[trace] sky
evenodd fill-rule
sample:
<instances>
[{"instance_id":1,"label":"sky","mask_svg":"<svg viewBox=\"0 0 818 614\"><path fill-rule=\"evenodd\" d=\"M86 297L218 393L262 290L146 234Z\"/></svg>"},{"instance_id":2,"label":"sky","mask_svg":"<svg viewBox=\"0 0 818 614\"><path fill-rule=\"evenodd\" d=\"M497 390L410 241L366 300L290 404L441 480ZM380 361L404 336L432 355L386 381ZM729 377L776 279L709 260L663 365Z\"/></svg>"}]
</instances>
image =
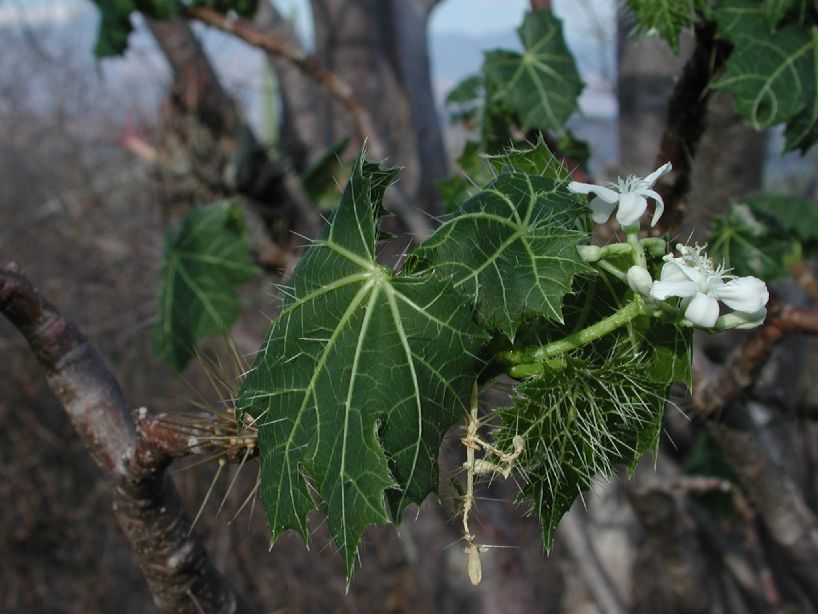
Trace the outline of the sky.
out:
<instances>
[{"instance_id":1,"label":"sky","mask_svg":"<svg viewBox=\"0 0 818 614\"><path fill-rule=\"evenodd\" d=\"M437 54L438 60L445 59L445 65L436 66L433 59L433 78L437 97L440 101L452 85L464 77L479 70L483 49L514 46L518 42L514 33L529 5L529 0L444 0L433 11L430 23L432 44L445 51L445 55ZM614 21L616 0L554 0L554 11L564 22L566 40L574 52L587 86L580 102L583 111L590 115L611 117L617 112L611 84L614 64ZM22 23L29 25L57 25L70 22L77 14L92 11L90 0L0 0L0 29ZM309 0L272 0L282 12L294 18L307 45L311 37ZM246 81L253 78L257 62L239 62L245 69L238 78ZM208 39L219 40L213 33L208 33ZM452 41L448 46L442 45L448 38ZM231 73L237 65L232 63Z\"/></svg>"}]
</instances>

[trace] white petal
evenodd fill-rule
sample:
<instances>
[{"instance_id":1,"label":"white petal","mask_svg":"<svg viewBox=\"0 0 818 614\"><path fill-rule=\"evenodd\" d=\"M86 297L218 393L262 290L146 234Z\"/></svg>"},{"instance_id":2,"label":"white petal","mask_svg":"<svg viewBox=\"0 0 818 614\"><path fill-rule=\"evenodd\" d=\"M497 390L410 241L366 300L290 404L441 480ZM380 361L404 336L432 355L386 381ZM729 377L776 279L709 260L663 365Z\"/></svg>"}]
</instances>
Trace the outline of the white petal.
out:
<instances>
[{"instance_id":1,"label":"white petal","mask_svg":"<svg viewBox=\"0 0 818 614\"><path fill-rule=\"evenodd\" d=\"M634 292L643 296L649 296L653 282L652 278L649 272L640 266L631 266L627 273L627 281L629 286Z\"/></svg>"},{"instance_id":2,"label":"white petal","mask_svg":"<svg viewBox=\"0 0 818 614\"><path fill-rule=\"evenodd\" d=\"M655 281L651 287L650 296L655 299L659 300L663 300L669 297L691 297L697 294L698 290L697 283L690 281Z\"/></svg>"},{"instance_id":3,"label":"white petal","mask_svg":"<svg viewBox=\"0 0 818 614\"><path fill-rule=\"evenodd\" d=\"M660 276L660 281L674 281L678 282L691 281L697 284L701 283L702 277L701 273L697 268L688 266L680 259L675 259L664 264Z\"/></svg>"},{"instance_id":4,"label":"white petal","mask_svg":"<svg viewBox=\"0 0 818 614\"><path fill-rule=\"evenodd\" d=\"M592 220L598 224L603 224L607 222L616 206L616 204L609 203L599 197L595 197L589 204L592 212Z\"/></svg>"},{"instance_id":5,"label":"white petal","mask_svg":"<svg viewBox=\"0 0 818 614\"><path fill-rule=\"evenodd\" d=\"M710 328L714 326L719 316L719 309L718 302L714 298L702 293L697 293L686 309L685 314L685 318L696 325L705 328Z\"/></svg>"},{"instance_id":6,"label":"white petal","mask_svg":"<svg viewBox=\"0 0 818 614\"><path fill-rule=\"evenodd\" d=\"M630 226L636 223L646 210L647 206L647 202L645 198L634 192L627 192L620 195L619 200L619 206L616 217L621 226Z\"/></svg>"},{"instance_id":7,"label":"white petal","mask_svg":"<svg viewBox=\"0 0 818 614\"><path fill-rule=\"evenodd\" d=\"M598 185L575 182L571 182L568 187L568 190L575 193L584 194L594 193L600 198L606 202L614 205L619 199L619 194L615 191L606 187Z\"/></svg>"},{"instance_id":8,"label":"white petal","mask_svg":"<svg viewBox=\"0 0 818 614\"><path fill-rule=\"evenodd\" d=\"M767 313L767 309L763 308L758 311L753 313L747 313L735 311L726 314L719 317L714 328L718 330L743 329L750 329L760 326L765 320Z\"/></svg>"},{"instance_id":9,"label":"white petal","mask_svg":"<svg viewBox=\"0 0 818 614\"><path fill-rule=\"evenodd\" d=\"M711 291L711 295L717 298L729 307L737 311L752 313L758 311L766 305L769 299L769 293L765 283L756 277L749 276L734 279L722 286Z\"/></svg>"},{"instance_id":10,"label":"white petal","mask_svg":"<svg viewBox=\"0 0 818 614\"><path fill-rule=\"evenodd\" d=\"M664 203L662 197L655 191L648 189L639 190L639 194L647 198L653 198L656 202L656 207L651 222L651 226L655 226L664 211Z\"/></svg>"},{"instance_id":11,"label":"white petal","mask_svg":"<svg viewBox=\"0 0 818 614\"><path fill-rule=\"evenodd\" d=\"M652 187L658 179L670 172L672 170L672 166L670 162L668 162L657 169L646 177L643 179L646 188Z\"/></svg>"}]
</instances>

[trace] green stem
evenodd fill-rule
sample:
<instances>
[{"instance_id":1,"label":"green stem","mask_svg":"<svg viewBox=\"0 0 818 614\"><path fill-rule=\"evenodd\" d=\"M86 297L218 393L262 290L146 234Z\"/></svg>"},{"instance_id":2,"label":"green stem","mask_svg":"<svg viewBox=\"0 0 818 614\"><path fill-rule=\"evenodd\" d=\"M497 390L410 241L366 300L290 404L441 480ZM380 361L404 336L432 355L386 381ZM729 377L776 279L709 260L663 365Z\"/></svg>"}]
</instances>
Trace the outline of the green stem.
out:
<instances>
[{"instance_id":1,"label":"green stem","mask_svg":"<svg viewBox=\"0 0 818 614\"><path fill-rule=\"evenodd\" d=\"M626 242L633 247L634 264L647 270L647 262L643 244L639 240L639 233L640 227L637 225L622 229L626 232Z\"/></svg>"},{"instance_id":2,"label":"green stem","mask_svg":"<svg viewBox=\"0 0 818 614\"><path fill-rule=\"evenodd\" d=\"M546 345L515 350L500 353L497 357L501 362L510 365L528 365L532 363L541 362L585 345L604 336L628 323L639 316L646 313L644 301L641 297L635 297L633 301L606 318L592 325Z\"/></svg>"},{"instance_id":3,"label":"green stem","mask_svg":"<svg viewBox=\"0 0 818 614\"><path fill-rule=\"evenodd\" d=\"M627 281L627 276L625 273L609 262L605 260L601 260L595 263L598 267L608 272L613 275L617 278L623 281Z\"/></svg>"}]
</instances>

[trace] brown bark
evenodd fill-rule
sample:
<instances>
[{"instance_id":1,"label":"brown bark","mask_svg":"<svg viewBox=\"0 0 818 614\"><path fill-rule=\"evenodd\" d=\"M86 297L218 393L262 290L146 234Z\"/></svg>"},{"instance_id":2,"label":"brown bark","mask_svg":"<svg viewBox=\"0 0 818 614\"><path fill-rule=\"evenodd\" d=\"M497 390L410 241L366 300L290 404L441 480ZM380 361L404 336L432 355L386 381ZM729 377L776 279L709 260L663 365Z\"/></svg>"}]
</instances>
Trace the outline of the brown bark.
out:
<instances>
[{"instance_id":1,"label":"brown bark","mask_svg":"<svg viewBox=\"0 0 818 614\"><path fill-rule=\"evenodd\" d=\"M784 466L769 452L768 447L762 440L769 442L769 438L755 432L757 428L750 417L746 407L739 407L730 412L729 423L711 424L710 431L768 528L773 541L782 554L787 566L787 571L797 582L814 607L818 604L818 519L806 503L798 487Z\"/></svg>"},{"instance_id":2,"label":"brown bark","mask_svg":"<svg viewBox=\"0 0 818 614\"><path fill-rule=\"evenodd\" d=\"M818 334L818 310L804 308L786 307L782 309L772 306L766 324L752 331L743 343L736 348L724 366L713 379L700 385L694 394L695 414L704 417L716 413L734 401L751 386L758 371L765 363L774 348L786 335L799 333Z\"/></svg>"},{"instance_id":3,"label":"brown bark","mask_svg":"<svg viewBox=\"0 0 818 614\"><path fill-rule=\"evenodd\" d=\"M710 93L709 85L714 74L721 69L728 53L725 43L715 41L715 25L706 23L696 30L695 47L674 87L668 107L666 126L661 141L656 163L656 167L671 161L674 170L657 184L656 189L663 198L666 210L653 232L658 235L668 232L672 235L676 233L685 213L685 201L690 189L694 158L700 141L705 131Z\"/></svg>"},{"instance_id":4,"label":"brown bark","mask_svg":"<svg viewBox=\"0 0 818 614\"><path fill-rule=\"evenodd\" d=\"M0 310L24 336L47 375L48 382L97 465L111 481L114 494L114 512L119 524L132 546L157 607L163 611L195 614L201 612L228 613L246 611L228 584L211 563L198 536L194 533L178 495L165 471L171 459L162 449L138 434L119 386L93 347L74 323L64 317L34 289L30 282L13 267L0 270Z\"/></svg>"}]
</instances>

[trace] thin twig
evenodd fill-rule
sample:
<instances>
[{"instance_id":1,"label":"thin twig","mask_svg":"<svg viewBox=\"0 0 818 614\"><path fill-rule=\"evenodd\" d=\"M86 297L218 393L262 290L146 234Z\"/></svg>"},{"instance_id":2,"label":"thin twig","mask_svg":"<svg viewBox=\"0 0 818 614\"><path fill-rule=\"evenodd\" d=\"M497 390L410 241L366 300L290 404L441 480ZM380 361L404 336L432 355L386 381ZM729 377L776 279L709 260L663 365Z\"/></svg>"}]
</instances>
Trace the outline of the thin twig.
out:
<instances>
[{"instance_id":1,"label":"thin twig","mask_svg":"<svg viewBox=\"0 0 818 614\"><path fill-rule=\"evenodd\" d=\"M771 307L767 323L753 331L750 335L732 354L725 365L712 380L699 387L694 394L695 412L699 417L706 417L724 408L740 396L753 383L755 375L768 358L775 347L786 335L799 333L818 334L818 309L786 307L782 309Z\"/></svg>"},{"instance_id":2,"label":"thin twig","mask_svg":"<svg viewBox=\"0 0 818 614\"><path fill-rule=\"evenodd\" d=\"M292 63L306 75L317 82L345 107L352 117L356 133L361 141L368 140L370 153L379 160L386 156L386 150L381 143L372 117L355 95L352 87L337 74L324 66L316 56L307 52L300 46L283 38L272 35L258 28L250 22L229 14L223 14L211 8L203 6L190 6L185 9L186 16L233 35L253 46Z\"/></svg>"},{"instance_id":3,"label":"thin twig","mask_svg":"<svg viewBox=\"0 0 818 614\"><path fill-rule=\"evenodd\" d=\"M366 142L369 155L377 161L387 158L388 150L384 145L374 119L355 94L354 89L337 73L326 67L317 56L309 53L295 42L263 31L250 22L229 14L225 15L205 6L185 7L186 16L233 35L250 45L289 62L320 85L348 111L352 119L357 137L362 142ZM421 241L431 236L433 226L427 218L409 202L408 198L399 187L394 186L386 195L389 206L404 223L417 240Z\"/></svg>"}]
</instances>

